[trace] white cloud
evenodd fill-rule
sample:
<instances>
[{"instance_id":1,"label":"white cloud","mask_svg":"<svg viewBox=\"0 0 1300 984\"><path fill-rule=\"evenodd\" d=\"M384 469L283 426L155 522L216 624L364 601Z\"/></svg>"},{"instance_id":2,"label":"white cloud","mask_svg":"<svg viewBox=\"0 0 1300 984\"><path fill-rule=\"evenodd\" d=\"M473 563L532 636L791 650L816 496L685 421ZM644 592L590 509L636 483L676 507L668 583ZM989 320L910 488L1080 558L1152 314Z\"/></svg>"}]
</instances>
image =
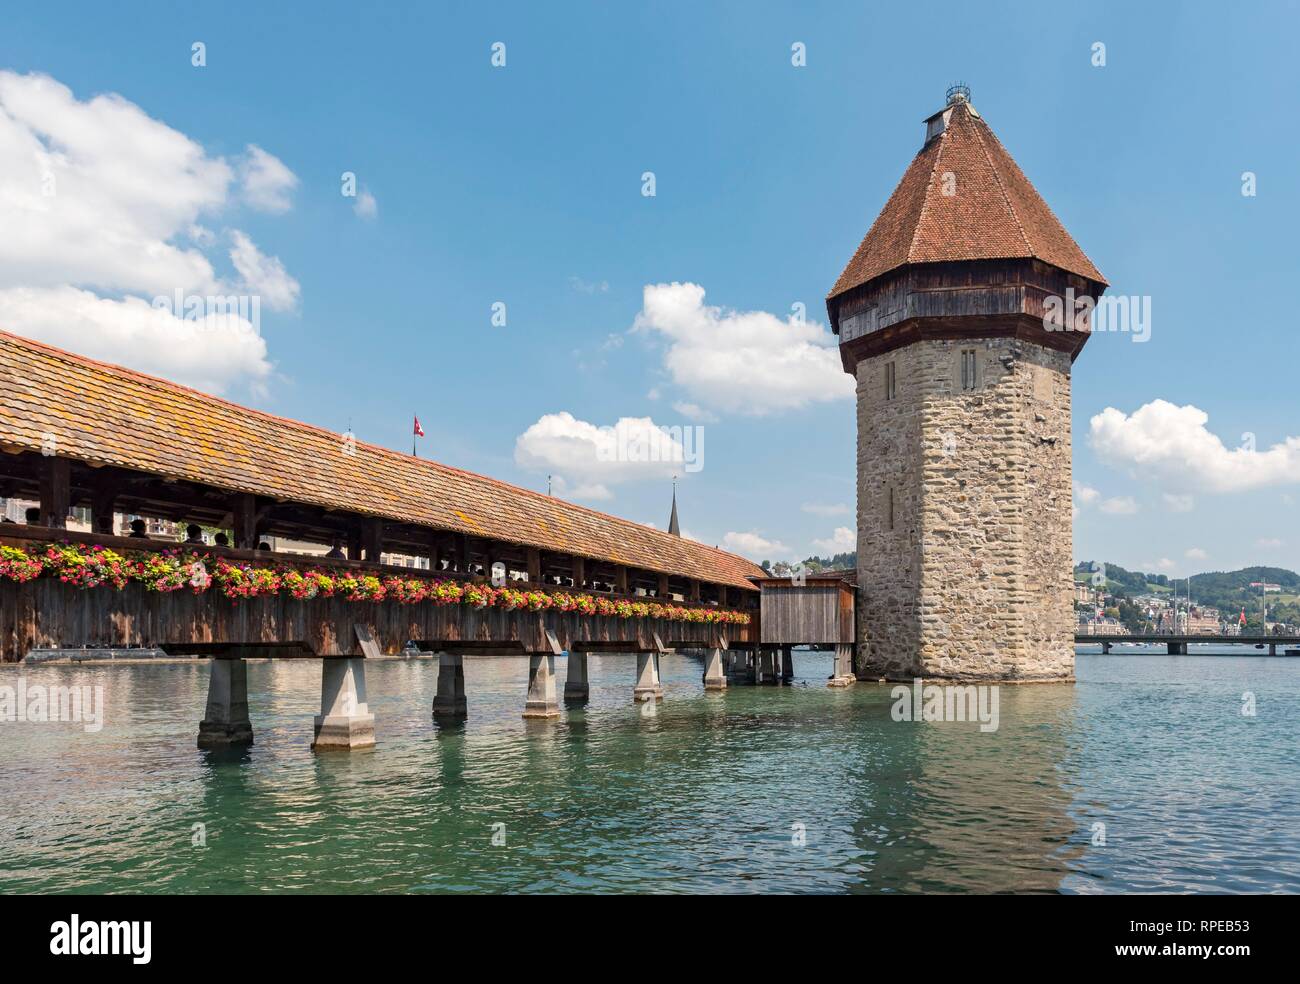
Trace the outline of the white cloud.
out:
<instances>
[{"instance_id":1,"label":"white cloud","mask_svg":"<svg viewBox=\"0 0 1300 984\"><path fill-rule=\"evenodd\" d=\"M683 401L675 401L672 405L674 410L693 421L709 423L718 421L716 415L695 404Z\"/></svg>"},{"instance_id":2,"label":"white cloud","mask_svg":"<svg viewBox=\"0 0 1300 984\"><path fill-rule=\"evenodd\" d=\"M739 312L704 305L705 288L692 283L646 285L643 295L643 307L635 320L632 331L660 334L670 342L664 358L668 375L699 405L727 411L759 415L801 407L809 403L852 398L855 381L843 371L835 338L817 321L783 320L765 311Z\"/></svg>"},{"instance_id":3,"label":"white cloud","mask_svg":"<svg viewBox=\"0 0 1300 984\"><path fill-rule=\"evenodd\" d=\"M1085 485L1075 484L1074 491L1076 497L1081 504L1086 506L1092 504L1100 495L1099 491L1094 488Z\"/></svg>"},{"instance_id":4,"label":"white cloud","mask_svg":"<svg viewBox=\"0 0 1300 984\"><path fill-rule=\"evenodd\" d=\"M291 206L291 194L298 184L298 177L276 157L257 146L249 144L245 158L240 162L239 173L244 199L256 210L277 214L288 211Z\"/></svg>"},{"instance_id":5,"label":"white cloud","mask_svg":"<svg viewBox=\"0 0 1300 984\"><path fill-rule=\"evenodd\" d=\"M275 310L290 310L296 306L301 288L294 278L288 275L279 258L263 255L247 236L239 230L232 230L232 239L235 245L230 251L231 260L249 292L262 298L269 307Z\"/></svg>"},{"instance_id":6,"label":"white cloud","mask_svg":"<svg viewBox=\"0 0 1300 984\"><path fill-rule=\"evenodd\" d=\"M571 276L569 279L570 286L577 292L590 295L598 293L606 293L609 289L609 282L604 280L597 282L589 282L578 276Z\"/></svg>"},{"instance_id":7,"label":"white cloud","mask_svg":"<svg viewBox=\"0 0 1300 984\"><path fill-rule=\"evenodd\" d=\"M374 220L377 216L377 201L375 197L364 185L360 191L353 206L354 212L357 216L365 220Z\"/></svg>"},{"instance_id":8,"label":"white cloud","mask_svg":"<svg viewBox=\"0 0 1300 984\"><path fill-rule=\"evenodd\" d=\"M1098 507L1101 512L1111 515L1131 515L1138 512L1138 505L1132 496L1117 496L1102 501Z\"/></svg>"},{"instance_id":9,"label":"white cloud","mask_svg":"<svg viewBox=\"0 0 1300 984\"><path fill-rule=\"evenodd\" d=\"M234 378L262 382L271 373L264 340L247 319L234 315L210 315L200 320L177 318L168 310L156 309L141 298L127 296L119 300L99 297L90 291L66 286L0 290L0 325L19 325L21 334L104 361L125 364L211 392L222 392Z\"/></svg>"},{"instance_id":10,"label":"white cloud","mask_svg":"<svg viewBox=\"0 0 1300 984\"><path fill-rule=\"evenodd\" d=\"M212 230L210 221L238 203L232 191L238 169L241 189L267 207L288 191L290 171L271 155L252 147L236 166L207 153L202 146L115 93L79 100L68 87L47 76L0 71L0 309L5 330L216 391L241 381L259 384L271 371L257 323L241 317L211 317L194 322L151 306L152 298L176 295L229 296L240 292L222 280L206 252L221 239ZM259 286L279 302L298 288L277 260L265 258L250 244L239 256L247 270L260 273Z\"/></svg>"},{"instance_id":11,"label":"white cloud","mask_svg":"<svg viewBox=\"0 0 1300 984\"><path fill-rule=\"evenodd\" d=\"M1152 566L1161 571L1171 571L1176 567L1175 562L1168 558L1162 558Z\"/></svg>"},{"instance_id":12,"label":"white cloud","mask_svg":"<svg viewBox=\"0 0 1300 984\"><path fill-rule=\"evenodd\" d=\"M1185 557L1194 560L1206 560L1208 556L1207 552L1203 548L1193 547L1185 551Z\"/></svg>"},{"instance_id":13,"label":"white cloud","mask_svg":"<svg viewBox=\"0 0 1300 984\"><path fill-rule=\"evenodd\" d=\"M1258 538L1257 545L1263 548L1272 550L1281 548L1284 542L1279 538Z\"/></svg>"},{"instance_id":14,"label":"white cloud","mask_svg":"<svg viewBox=\"0 0 1300 984\"><path fill-rule=\"evenodd\" d=\"M847 504L841 503L826 504L822 503L805 503L800 506L803 512L815 515L827 517L845 515L850 514L850 508Z\"/></svg>"},{"instance_id":15,"label":"white cloud","mask_svg":"<svg viewBox=\"0 0 1300 984\"><path fill-rule=\"evenodd\" d=\"M780 559L793 556L788 547L779 541L766 539L756 531L734 532L725 533L721 545L722 549L741 555L757 562L766 559Z\"/></svg>"},{"instance_id":16,"label":"white cloud","mask_svg":"<svg viewBox=\"0 0 1300 984\"><path fill-rule=\"evenodd\" d=\"M620 418L615 425L602 427L576 418L567 411L544 415L517 437L514 456L516 464L528 470L549 472L558 478L557 491L563 489L567 498L606 499L613 497L609 486L633 481L666 480L693 468L689 463L702 455L703 448L695 437L663 429L650 418Z\"/></svg>"},{"instance_id":17,"label":"white cloud","mask_svg":"<svg viewBox=\"0 0 1300 984\"><path fill-rule=\"evenodd\" d=\"M1263 451L1254 449L1252 440L1230 451L1216 435L1207 430L1208 414L1193 405L1179 406L1157 399L1141 407L1129 416L1110 406L1091 420L1090 443L1099 456L1113 465L1177 483L1179 487L1217 493L1236 492L1276 485L1300 484L1300 437L1289 437Z\"/></svg>"},{"instance_id":18,"label":"white cloud","mask_svg":"<svg viewBox=\"0 0 1300 984\"><path fill-rule=\"evenodd\" d=\"M1184 513L1192 511L1194 507L1194 496L1186 494L1162 493L1163 500L1170 511L1180 513Z\"/></svg>"},{"instance_id":19,"label":"white cloud","mask_svg":"<svg viewBox=\"0 0 1300 984\"><path fill-rule=\"evenodd\" d=\"M830 539L814 539L813 544L820 552L829 555L854 551L857 545L856 531L847 527L837 527Z\"/></svg>"}]
</instances>

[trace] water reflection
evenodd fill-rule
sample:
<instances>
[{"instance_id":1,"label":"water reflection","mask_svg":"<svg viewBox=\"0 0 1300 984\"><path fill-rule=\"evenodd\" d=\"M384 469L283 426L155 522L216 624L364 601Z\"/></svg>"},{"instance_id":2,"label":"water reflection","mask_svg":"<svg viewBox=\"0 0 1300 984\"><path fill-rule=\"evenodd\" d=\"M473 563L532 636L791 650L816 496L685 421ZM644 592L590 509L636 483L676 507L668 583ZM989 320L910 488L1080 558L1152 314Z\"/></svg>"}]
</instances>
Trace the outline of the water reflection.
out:
<instances>
[{"instance_id":1,"label":"water reflection","mask_svg":"<svg viewBox=\"0 0 1300 984\"><path fill-rule=\"evenodd\" d=\"M671 655L662 659L663 703L634 705L635 657L591 655L589 700L550 722L525 722L526 659L466 659L469 719L454 726L434 724L431 713L438 666L431 660L377 662L366 673L378 744L372 752L313 755L309 746L320 690L320 666L308 661L261 662L249 666L250 709L257 744L234 752L197 751L194 741L206 694L206 665L25 667L28 682L105 686L108 720L92 735L70 725L0 725L0 870L10 891L625 891L646 892L1296 890L1300 885L1295 735L1300 718L1300 665L1285 660L1081 657L1078 684L1002 687L999 731L981 735L977 725L893 722L888 685L827 690L829 656L800 653L794 685L702 692L700 661ZM1257 694L1261 717L1244 720L1238 709L1243 689ZM1093 843L1096 823L1104 824L1104 843ZM20 671L4 667L0 686Z\"/></svg>"}]
</instances>

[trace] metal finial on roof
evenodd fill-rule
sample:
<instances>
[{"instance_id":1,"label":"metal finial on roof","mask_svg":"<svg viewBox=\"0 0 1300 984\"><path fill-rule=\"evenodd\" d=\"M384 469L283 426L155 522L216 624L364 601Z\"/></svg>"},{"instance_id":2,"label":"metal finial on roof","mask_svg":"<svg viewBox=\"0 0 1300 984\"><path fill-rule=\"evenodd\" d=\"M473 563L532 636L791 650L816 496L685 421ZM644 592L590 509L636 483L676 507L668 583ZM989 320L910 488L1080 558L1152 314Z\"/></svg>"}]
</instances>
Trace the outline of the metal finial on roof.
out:
<instances>
[{"instance_id":1,"label":"metal finial on roof","mask_svg":"<svg viewBox=\"0 0 1300 984\"><path fill-rule=\"evenodd\" d=\"M965 102L969 103L971 95L970 87L964 82L959 81L952 84L946 91L946 105L952 105L958 102Z\"/></svg>"},{"instance_id":2,"label":"metal finial on roof","mask_svg":"<svg viewBox=\"0 0 1300 984\"><path fill-rule=\"evenodd\" d=\"M675 495L676 481L676 476L673 477L673 485L672 506L668 532L673 535L680 536L676 499Z\"/></svg>"}]
</instances>

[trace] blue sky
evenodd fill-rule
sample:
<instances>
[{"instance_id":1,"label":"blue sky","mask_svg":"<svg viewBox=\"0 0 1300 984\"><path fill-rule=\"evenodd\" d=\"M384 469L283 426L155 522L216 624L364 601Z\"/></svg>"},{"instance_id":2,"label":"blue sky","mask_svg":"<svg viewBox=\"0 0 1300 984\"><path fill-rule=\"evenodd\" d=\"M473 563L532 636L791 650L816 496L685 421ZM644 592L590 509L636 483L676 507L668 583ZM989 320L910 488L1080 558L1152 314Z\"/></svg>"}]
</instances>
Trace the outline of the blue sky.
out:
<instances>
[{"instance_id":1,"label":"blue sky","mask_svg":"<svg viewBox=\"0 0 1300 984\"><path fill-rule=\"evenodd\" d=\"M28 73L42 73L71 91L55 113L38 109L0 142L33 132L49 147L45 119L58 114L85 130L97 94L116 93L146 120L107 126L82 154L142 215L141 196L169 197L182 151L160 140L158 171L139 157L156 149L131 128L167 127L200 149L206 170L187 201L166 201L154 223L128 218L132 236L208 257L216 281L259 285L266 297L259 330L264 346L203 373L152 336L96 336L94 317L74 340L42 324L24 287L68 285L108 300L153 296L160 280L110 269L110 258L55 243L45 268L13 272L0 283L0 319L51 341L204 385L269 410L409 451L412 412L426 427L420 454L539 489L552 471L593 507L664 526L671 486L664 469L583 474L548 441L521 456L516 442L552 413L597 426L645 416L664 427L704 422L705 464L679 484L682 525L696 538L787 559L827 550L837 527L853 527L855 418L841 379L812 372L792 384L746 364L711 384L707 370L722 353L687 339L693 316L719 337L766 338L802 303L812 348L825 317L824 296L921 143L923 118L940 107L949 82L965 79L975 105L1117 292L1151 297L1151 341L1097 335L1074 366L1075 555L1177 574L1261 563L1300 567L1300 444L1265 453L1300 431L1292 286L1297 265L1300 142L1294 124L1296 6L1253 3L1248 12L1204 4L576 4L302 5L158 4L11 7L0 45L16 115ZM675 310L671 326L646 324L644 288L674 282L699 285L719 312ZM1090 439L1091 419L1110 407L1122 415L1100 448ZM345 170L374 198L373 215L339 192ZM86 193L70 171L59 202ZM490 64L492 43L505 43L505 67ZM1257 195L1241 195L1244 171L1256 174ZM191 65L193 42L206 45L206 66ZM807 65L791 65L793 43L806 45ZM490 323L495 302L506 304L506 326ZM1106 44L1106 66L1092 65L1095 41ZM645 171L655 173L655 197L642 196ZM1148 409L1157 400L1203 412ZM1248 431L1257 450L1234 453Z\"/></svg>"}]
</instances>

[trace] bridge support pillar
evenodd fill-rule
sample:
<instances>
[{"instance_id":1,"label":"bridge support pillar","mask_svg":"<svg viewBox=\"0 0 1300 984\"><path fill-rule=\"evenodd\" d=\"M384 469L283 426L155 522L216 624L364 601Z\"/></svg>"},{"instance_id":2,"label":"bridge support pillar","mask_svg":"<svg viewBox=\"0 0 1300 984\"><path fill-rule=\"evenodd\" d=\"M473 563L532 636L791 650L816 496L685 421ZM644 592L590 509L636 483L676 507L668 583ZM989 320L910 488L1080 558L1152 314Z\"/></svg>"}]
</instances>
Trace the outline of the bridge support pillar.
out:
<instances>
[{"instance_id":1,"label":"bridge support pillar","mask_svg":"<svg viewBox=\"0 0 1300 984\"><path fill-rule=\"evenodd\" d=\"M530 655L529 686L523 717L527 719L547 719L559 717L560 713L556 692L554 661L554 655L550 653L535 653Z\"/></svg>"},{"instance_id":2,"label":"bridge support pillar","mask_svg":"<svg viewBox=\"0 0 1300 984\"><path fill-rule=\"evenodd\" d=\"M329 657L322 659L322 687L321 712L314 720L314 740L311 747L315 751L346 750L371 747L375 744L374 717L368 710L365 681L364 658L354 657Z\"/></svg>"},{"instance_id":3,"label":"bridge support pillar","mask_svg":"<svg viewBox=\"0 0 1300 984\"><path fill-rule=\"evenodd\" d=\"M828 681L828 687L845 687L853 684L857 681L853 671L852 662L853 644L835 644L835 658L833 674Z\"/></svg>"},{"instance_id":4,"label":"bridge support pillar","mask_svg":"<svg viewBox=\"0 0 1300 984\"><path fill-rule=\"evenodd\" d=\"M457 653L439 652L439 672L436 695L432 707L432 713L435 718L452 720L467 718L467 700L465 686L463 664L463 654Z\"/></svg>"},{"instance_id":5,"label":"bridge support pillar","mask_svg":"<svg viewBox=\"0 0 1300 984\"><path fill-rule=\"evenodd\" d=\"M705 691L721 691L726 689L727 683L726 674L723 667L723 659L724 651L719 648L714 648L707 651L703 684Z\"/></svg>"},{"instance_id":6,"label":"bridge support pillar","mask_svg":"<svg viewBox=\"0 0 1300 984\"><path fill-rule=\"evenodd\" d=\"M764 647L759 650L756 669L756 682L760 684L776 684L778 680L776 668L776 650L770 647Z\"/></svg>"},{"instance_id":7,"label":"bridge support pillar","mask_svg":"<svg viewBox=\"0 0 1300 984\"><path fill-rule=\"evenodd\" d=\"M564 690L565 701L586 702L589 698L588 654L584 652L569 652L566 680Z\"/></svg>"},{"instance_id":8,"label":"bridge support pillar","mask_svg":"<svg viewBox=\"0 0 1300 984\"><path fill-rule=\"evenodd\" d=\"M660 680L658 658L658 652L645 651L637 653L637 678L633 694L635 702L658 701L663 699L663 692Z\"/></svg>"},{"instance_id":9,"label":"bridge support pillar","mask_svg":"<svg viewBox=\"0 0 1300 984\"><path fill-rule=\"evenodd\" d=\"M211 660L209 687L205 715L200 723L197 744L198 748L216 748L254 744L254 738L248 713L246 665L243 659L218 659Z\"/></svg>"},{"instance_id":10,"label":"bridge support pillar","mask_svg":"<svg viewBox=\"0 0 1300 984\"><path fill-rule=\"evenodd\" d=\"M784 683L791 683L794 676L793 647L786 646L782 650L782 667L781 678Z\"/></svg>"},{"instance_id":11,"label":"bridge support pillar","mask_svg":"<svg viewBox=\"0 0 1300 984\"><path fill-rule=\"evenodd\" d=\"M1268 651L1270 656L1276 656L1277 652L1276 643L1269 643Z\"/></svg>"},{"instance_id":12,"label":"bridge support pillar","mask_svg":"<svg viewBox=\"0 0 1300 984\"><path fill-rule=\"evenodd\" d=\"M1111 651L1111 643L1107 641L1103 641L1101 645L1102 645L1102 653L1108 655Z\"/></svg>"}]
</instances>

